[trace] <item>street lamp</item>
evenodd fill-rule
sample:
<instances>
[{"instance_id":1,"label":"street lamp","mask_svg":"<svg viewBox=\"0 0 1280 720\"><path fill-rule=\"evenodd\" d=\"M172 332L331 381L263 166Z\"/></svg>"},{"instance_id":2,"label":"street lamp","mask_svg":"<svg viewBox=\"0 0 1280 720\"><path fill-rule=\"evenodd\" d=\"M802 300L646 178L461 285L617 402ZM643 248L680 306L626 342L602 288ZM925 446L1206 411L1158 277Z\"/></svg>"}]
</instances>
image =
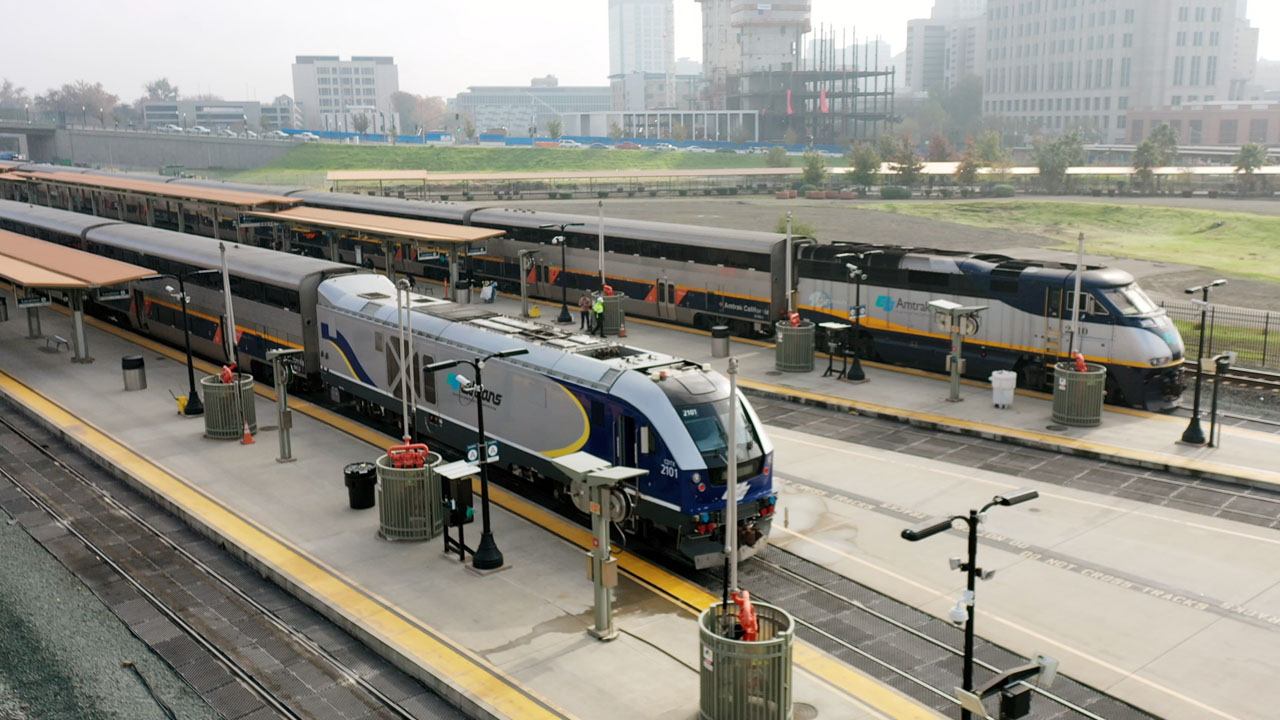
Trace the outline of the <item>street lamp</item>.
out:
<instances>
[{"instance_id":1,"label":"street lamp","mask_svg":"<svg viewBox=\"0 0 1280 720\"><path fill-rule=\"evenodd\" d=\"M1038 491L1031 489L1021 489L1009 494L996 496L979 510L971 509L968 515L957 515L942 519L933 518L902 531L901 537L914 543L950 529L954 521L961 520L968 524L968 562L961 562L959 558L951 558L951 567L967 573L967 588L962 598L950 612L949 617L953 623L965 622L964 655L962 690L970 692L974 689L973 678L974 654L974 616L975 582L979 574L984 580L992 578L995 571L982 572L976 565L977 532L987 510L994 506L1012 506L1037 498ZM961 710L961 720L972 720L970 710L965 708Z\"/></svg>"},{"instance_id":2,"label":"street lamp","mask_svg":"<svg viewBox=\"0 0 1280 720\"><path fill-rule=\"evenodd\" d=\"M82 105L82 127L87 127L87 106Z\"/></svg>"},{"instance_id":3,"label":"street lamp","mask_svg":"<svg viewBox=\"0 0 1280 720\"><path fill-rule=\"evenodd\" d=\"M562 324L570 324L572 320L567 304L567 290L568 278L566 252L567 240L564 234L553 237L551 241L552 245L559 244L562 250L562 261L560 275L560 282L562 289L562 307L556 322ZM569 227L582 226L581 222L555 223L540 225L540 229L558 228L562 234Z\"/></svg>"},{"instance_id":4,"label":"street lamp","mask_svg":"<svg viewBox=\"0 0 1280 720\"><path fill-rule=\"evenodd\" d=\"M24 104L24 110L26 118L26 121L29 125L31 122L29 108L29 104Z\"/></svg>"},{"instance_id":5,"label":"street lamp","mask_svg":"<svg viewBox=\"0 0 1280 720\"><path fill-rule=\"evenodd\" d=\"M100 117L100 125L105 131L105 109L100 107L99 111Z\"/></svg>"},{"instance_id":6,"label":"street lamp","mask_svg":"<svg viewBox=\"0 0 1280 720\"><path fill-rule=\"evenodd\" d=\"M184 328L184 340L189 383L189 394L186 403L183 408L183 415L192 416L202 415L204 411L203 405L195 385L193 362L190 339L190 329L188 309L189 297L185 291L185 279L206 274L221 274L219 269L204 269L177 274L160 274L146 279L156 279L164 277L171 277L177 280L179 285L177 296L182 305ZM166 291L173 295L174 291L172 286L166 286Z\"/></svg>"},{"instance_id":7,"label":"street lamp","mask_svg":"<svg viewBox=\"0 0 1280 720\"><path fill-rule=\"evenodd\" d=\"M469 385L465 391L476 399L477 416L478 460L481 466L482 534L479 544L473 553L472 566L478 570L493 570L501 567L504 561L502 553L496 545L491 531L488 488L489 476L483 415L484 405L484 389L482 377L482 369L487 361L494 359L503 359L524 355L529 352L527 348L515 348L489 354L477 360L463 359L440 361L423 366L423 371L431 373L464 364L470 365L475 370L475 383ZM461 392L464 386L460 381L459 386Z\"/></svg>"},{"instance_id":8,"label":"street lamp","mask_svg":"<svg viewBox=\"0 0 1280 720\"><path fill-rule=\"evenodd\" d=\"M860 338L860 321L864 311L860 298L861 282L867 279L865 265L861 266L846 262L846 267L855 283L855 304L852 312L854 323L853 336L849 343L848 351L852 357L852 364L850 369L846 374L846 379L854 381L865 381L866 377L860 363L860 359L857 350L857 344ZM836 255L836 258L855 257L862 263L866 255L881 254L883 250L868 250L861 252L842 253Z\"/></svg>"},{"instance_id":9,"label":"street lamp","mask_svg":"<svg viewBox=\"0 0 1280 720\"><path fill-rule=\"evenodd\" d=\"M1209 292L1211 288L1227 284L1227 279L1219 279L1207 284L1186 289L1185 293L1189 294L1202 293L1202 300L1192 300L1192 302L1201 306L1201 313L1194 396L1192 417L1189 424L1180 438L1183 443L1200 446L1204 446L1207 441L1200 423L1200 404L1203 367L1204 344L1205 338Z\"/></svg>"}]
</instances>

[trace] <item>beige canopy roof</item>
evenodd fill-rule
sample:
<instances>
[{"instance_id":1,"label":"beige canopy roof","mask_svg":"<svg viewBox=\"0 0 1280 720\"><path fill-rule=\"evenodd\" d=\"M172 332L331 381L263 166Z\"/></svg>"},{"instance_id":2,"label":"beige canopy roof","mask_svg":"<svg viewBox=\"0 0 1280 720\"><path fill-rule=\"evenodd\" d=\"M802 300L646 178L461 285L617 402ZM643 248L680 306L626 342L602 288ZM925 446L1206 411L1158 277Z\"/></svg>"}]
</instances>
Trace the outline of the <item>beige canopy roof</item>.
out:
<instances>
[{"instance_id":1,"label":"beige canopy roof","mask_svg":"<svg viewBox=\"0 0 1280 720\"><path fill-rule=\"evenodd\" d=\"M306 207L299 207L277 212L250 212L245 214L310 227L322 227L402 240L419 240L442 244L465 244L503 235L505 231L499 230L353 212Z\"/></svg>"},{"instance_id":2,"label":"beige canopy roof","mask_svg":"<svg viewBox=\"0 0 1280 720\"><path fill-rule=\"evenodd\" d=\"M7 231L0 230L0 276L14 283L27 287L90 289L118 284L154 275L153 270Z\"/></svg>"}]
</instances>

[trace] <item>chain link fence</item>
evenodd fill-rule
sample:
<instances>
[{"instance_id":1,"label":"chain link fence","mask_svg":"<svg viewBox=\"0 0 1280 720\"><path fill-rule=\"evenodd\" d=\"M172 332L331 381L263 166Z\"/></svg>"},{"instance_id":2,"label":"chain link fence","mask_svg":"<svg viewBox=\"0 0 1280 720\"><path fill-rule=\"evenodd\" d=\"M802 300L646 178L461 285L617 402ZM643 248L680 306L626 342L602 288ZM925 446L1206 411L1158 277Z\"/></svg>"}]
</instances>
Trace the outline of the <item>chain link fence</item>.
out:
<instances>
[{"instance_id":1,"label":"chain link fence","mask_svg":"<svg viewBox=\"0 0 1280 720\"><path fill-rule=\"evenodd\" d=\"M1205 357L1211 357L1221 352L1232 351L1237 353L1236 366L1250 369L1265 370L1280 370L1280 313L1255 309L1210 305L1205 320ZM1200 339L1201 308L1190 302L1176 301L1165 301L1161 303L1182 334L1189 356L1197 352Z\"/></svg>"}]
</instances>

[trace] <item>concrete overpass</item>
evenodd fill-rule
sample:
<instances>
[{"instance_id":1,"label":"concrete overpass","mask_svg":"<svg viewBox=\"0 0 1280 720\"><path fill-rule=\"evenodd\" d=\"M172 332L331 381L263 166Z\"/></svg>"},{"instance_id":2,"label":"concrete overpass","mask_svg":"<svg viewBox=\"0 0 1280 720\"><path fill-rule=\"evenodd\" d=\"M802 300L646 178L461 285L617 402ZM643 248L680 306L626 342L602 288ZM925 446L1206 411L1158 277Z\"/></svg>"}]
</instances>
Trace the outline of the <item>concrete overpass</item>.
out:
<instances>
[{"instance_id":1,"label":"concrete overpass","mask_svg":"<svg viewBox=\"0 0 1280 720\"><path fill-rule=\"evenodd\" d=\"M255 168L287 152L296 145L296 141L234 138L106 128L68 127L18 121L0 121L0 152L20 152L34 162L63 163L155 171L164 165L179 165L194 169L220 168L241 170Z\"/></svg>"},{"instance_id":2,"label":"concrete overpass","mask_svg":"<svg viewBox=\"0 0 1280 720\"><path fill-rule=\"evenodd\" d=\"M0 152L17 152L33 160L53 161L56 129L53 124L37 123L30 123L19 121L0 121Z\"/></svg>"}]
</instances>

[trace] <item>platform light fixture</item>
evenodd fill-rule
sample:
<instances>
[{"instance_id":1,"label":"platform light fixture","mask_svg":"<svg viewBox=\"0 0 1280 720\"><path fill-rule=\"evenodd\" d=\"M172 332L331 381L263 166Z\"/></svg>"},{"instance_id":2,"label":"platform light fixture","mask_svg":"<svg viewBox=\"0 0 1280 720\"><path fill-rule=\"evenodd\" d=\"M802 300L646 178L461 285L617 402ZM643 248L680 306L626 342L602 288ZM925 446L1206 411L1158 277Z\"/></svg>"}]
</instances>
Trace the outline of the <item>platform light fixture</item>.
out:
<instances>
[{"instance_id":1,"label":"platform light fixture","mask_svg":"<svg viewBox=\"0 0 1280 720\"><path fill-rule=\"evenodd\" d=\"M1200 305L1201 313L1199 332L1199 337L1192 417L1181 437L1181 442L1192 445L1203 446L1207 443L1200 421L1200 406L1203 369L1203 362L1207 315L1209 291L1213 288L1227 284L1227 279L1218 279L1207 284L1186 289L1185 293L1191 295L1202 293L1202 299L1193 303Z\"/></svg>"},{"instance_id":2,"label":"platform light fixture","mask_svg":"<svg viewBox=\"0 0 1280 720\"><path fill-rule=\"evenodd\" d=\"M966 562L958 562L958 558L950 558L951 567L965 572L967 576L966 589L957 605L948 612L949 619L956 624L964 622L964 660L961 692L973 695L975 589L976 579L980 576L985 580L991 578L995 571L984 572L976 566L977 532L987 510L996 506L1013 506L1038 498L1038 491L1033 489L1021 489L996 496L979 510L971 509L967 515L958 515L942 518L931 518L901 531L901 537L914 543L950 529L955 521L960 520L968 524L968 557ZM961 720L971 720L973 711L967 705L961 709Z\"/></svg>"},{"instance_id":3,"label":"platform light fixture","mask_svg":"<svg viewBox=\"0 0 1280 720\"><path fill-rule=\"evenodd\" d=\"M188 310L189 297L185 290L185 279L208 274L221 274L219 269L203 269L176 274L159 274L141 279L148 280L167 278L174 278L178 283L177 295L182 305L184 336L184 342L189 383L189 392L186 403L183 407L183 415L188 416L202 415L204 411L203 405L195 385L193 361L190 338L190 326ZM173 295L174 289L170 286L166 286L165 290Z\"/></svg>"},{"instance_id":4,"label":"platform light fixture","mask_svg":"<svg viewBox=\"0 0 1280 720\"><path fill-rule=\"evenodd\" d=\"M540 225L539 229L558 229L562 234L552 238L551 243L560 245L562 252L562 259L560 275L562 292L562 306L556 322L562 324L570 324L572 320L567 304L567 289L568 279L566 250L567 246L567 238L563 234L568 227L581 226L585 223L577 222L570 223L553 223Z\"/></svg>"},{"instance_id":5,"label":"platform light fixture","mask_svg":"<svg viewBox=\"0 0 1280 720\"><path fill-rule=\"evenodd\" d=\"M477 403L477 432L479 457L478 461L481 468L482 538L472 555L472 566L478 570L496 570L504 565L504 558L495 541L491 530L488 487L489 483L488 461L485 456L486 440L484 425L484 390L482 372L484 365L490 360L510 358L528 354L528 348L513 348L488 354L478 360L464 359L443 360L425 365L422 371L431 373L455 367L460 364L470 365L475 372L475 382L472 387Z\"/></svg>"}]
</instances>

